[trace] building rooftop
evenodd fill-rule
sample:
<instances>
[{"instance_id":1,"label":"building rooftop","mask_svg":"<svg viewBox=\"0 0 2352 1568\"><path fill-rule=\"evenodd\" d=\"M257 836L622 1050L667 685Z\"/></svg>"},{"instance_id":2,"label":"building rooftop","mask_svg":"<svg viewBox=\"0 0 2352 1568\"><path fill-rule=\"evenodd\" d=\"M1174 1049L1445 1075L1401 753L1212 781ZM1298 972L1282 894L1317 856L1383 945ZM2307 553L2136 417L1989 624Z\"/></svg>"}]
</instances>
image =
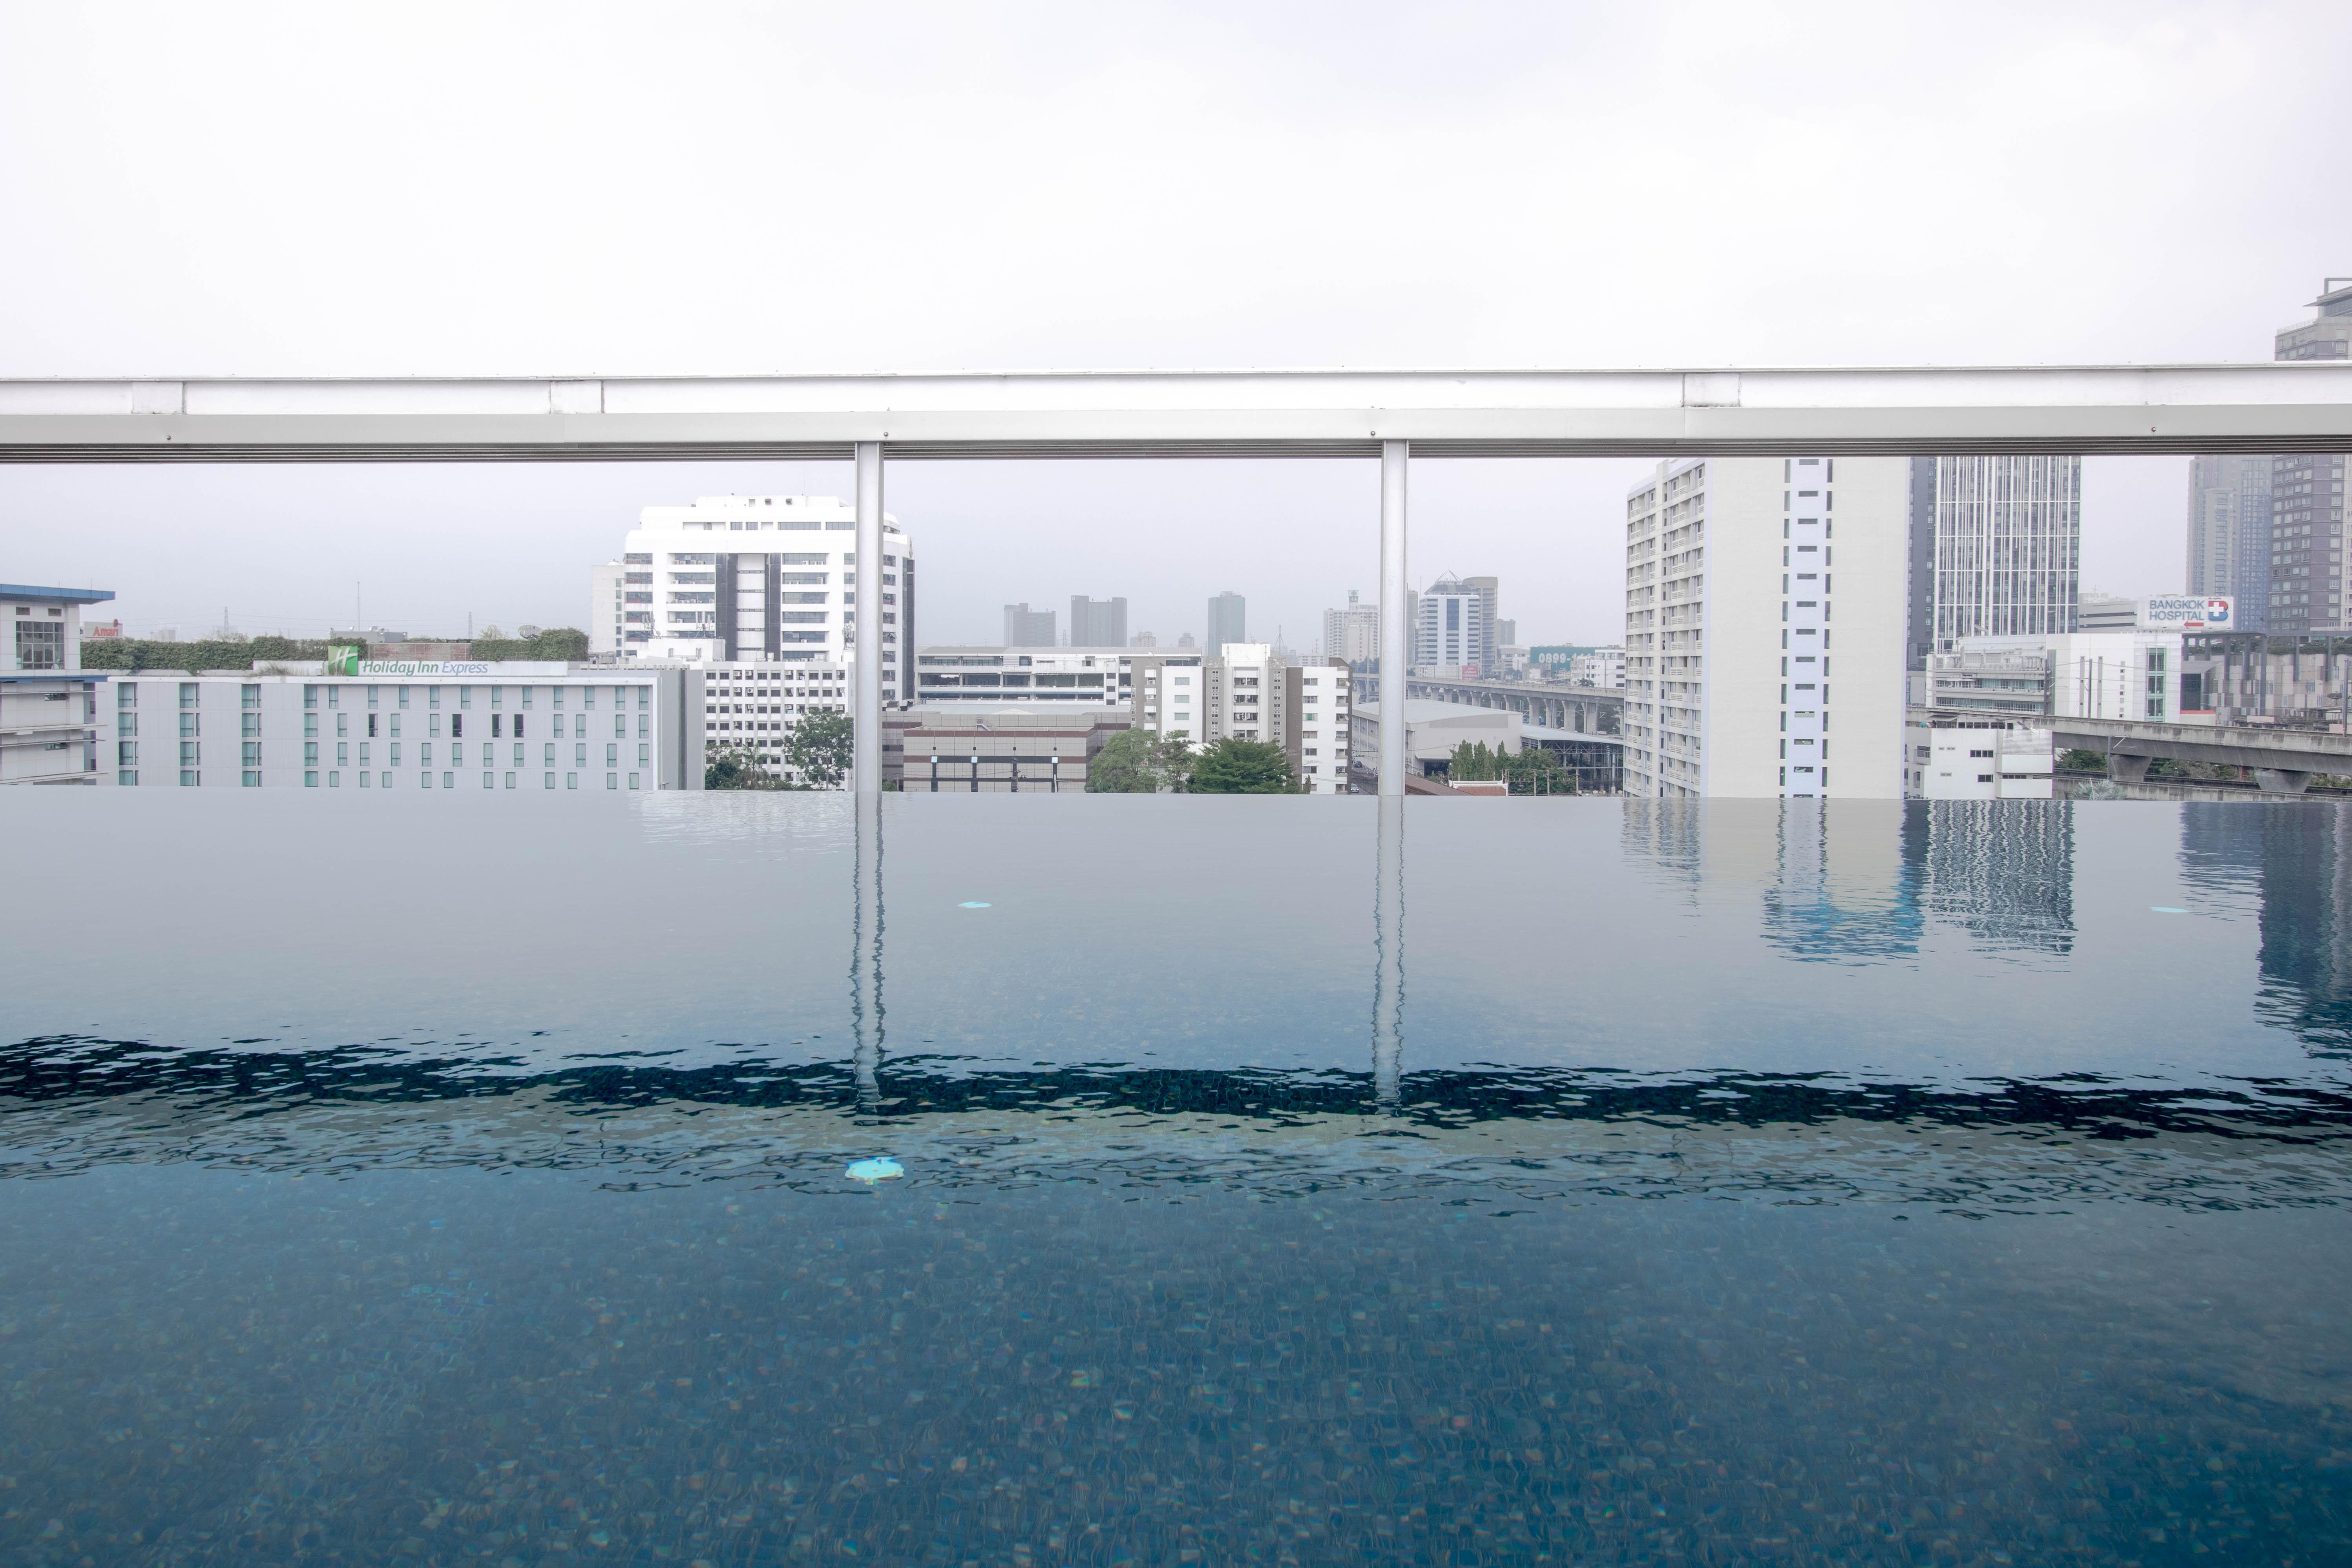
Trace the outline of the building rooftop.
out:
<instances>
[{"instance_id":1,"label":"building rooftop","mask_svg":"<svg viewBox=\"0 0 2352 1568\"><path fill-rule=\"evenodd\" d=\"M27 600L48 604L84 605L113 600L116 596L113 591L79 588L49 587L0 583L0 599L21 601Z\"/></svg>"}]
</instances>

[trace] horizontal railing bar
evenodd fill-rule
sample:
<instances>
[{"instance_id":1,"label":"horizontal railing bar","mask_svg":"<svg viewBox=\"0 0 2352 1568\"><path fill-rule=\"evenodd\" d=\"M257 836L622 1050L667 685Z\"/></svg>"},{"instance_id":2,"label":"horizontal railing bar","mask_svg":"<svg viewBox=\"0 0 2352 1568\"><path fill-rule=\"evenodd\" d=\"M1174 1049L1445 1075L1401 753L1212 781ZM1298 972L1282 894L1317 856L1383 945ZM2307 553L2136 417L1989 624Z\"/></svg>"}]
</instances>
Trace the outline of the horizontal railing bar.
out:
<instances>
[{"instance_id":1,"label":"horizontal railing bar","mask_svg":"<svg viewBox=\"0 0 2352 1568\"><path fill-rule=\"evenodd\" d=\"M2002 367L1617 372L1208 372L667 378L0 381L0 462L846 460L855 442L881 442L899 460L1209 458L1370 458L1383 440L1408 442L1422 458L2326 452L2352 450L2352 362L2186 366Z\"/></svg>"},{"instance_id":2,"label":"horizontal railing bar","mask_svg":"<svg viewBox=\"0 0 2352 1568\"><path fill-rule=\"evenodd\" d=\"M0 436L0 464L524 462L849 461L854 450L848 442L352 442L276 443L173 442L162 444L11 442ZM2108 455L2168 456L2336 453L2352 450L2352 432L2310 436L2265 435L2192 439L2172 437L1910 438L1509 440L1413 440L1412 456L1420 459L1841 456ZM1379 441L1202 440L1077 442L1001 441L882 443L893 461L1370 458L1380 456Z\"/></svg>"}]
</instances>

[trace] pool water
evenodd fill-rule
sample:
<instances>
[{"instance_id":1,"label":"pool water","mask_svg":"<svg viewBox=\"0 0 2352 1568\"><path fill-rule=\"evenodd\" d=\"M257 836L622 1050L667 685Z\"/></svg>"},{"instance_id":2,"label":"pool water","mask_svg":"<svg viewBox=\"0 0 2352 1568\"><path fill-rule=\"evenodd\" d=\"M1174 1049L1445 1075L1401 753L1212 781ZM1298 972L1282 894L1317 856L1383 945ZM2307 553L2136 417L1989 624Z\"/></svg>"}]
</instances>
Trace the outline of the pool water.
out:
<instances>
[{"instance_id":1,"label":"pool water","mask_svg":"<svg viewBox=\"0 0 2352 1568\"><path fill-rule=\"evenodd\" d=\"M28 1563L2323 1563L2352 1559L2352 1259L2343 1214L2352 1185L2352 816L2330 803L1910 805L1058 797L657 796L570 804L7 792L0 814L23 875L0 926L9 1026L0 1072L0 1559Z\"/></svg>"}]
</instances>

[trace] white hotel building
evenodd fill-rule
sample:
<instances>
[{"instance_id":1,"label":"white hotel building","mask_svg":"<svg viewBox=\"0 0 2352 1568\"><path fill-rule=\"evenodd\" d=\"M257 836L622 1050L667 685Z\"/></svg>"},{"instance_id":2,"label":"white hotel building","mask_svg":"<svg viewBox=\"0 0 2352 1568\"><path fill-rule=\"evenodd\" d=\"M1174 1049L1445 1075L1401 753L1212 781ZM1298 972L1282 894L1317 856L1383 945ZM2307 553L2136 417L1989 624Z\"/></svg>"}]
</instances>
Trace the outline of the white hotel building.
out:
<instances>
[{"instance_id":1,"label":"white hotel building","mask_svg":"<svg viewBox=\"0 0 2352 1568\"><path fill-rule=\"evenodd\" d=\"M704 496L690 505L644 508L639 527L627 534L622 558L592 569L591 654L735 666L814 667L781 671L796 681L821 669L831 684L850 668L858 595L855 508L832 496ZM915 565L910 539L886 513L877 605L885 700L912 700L915 670L902 652L914 646Z\"/></svg>"},{"instance_id":2,"label":"white hotel building","mask_svg":"<svg viewBox=\"0 0 2352 1568\"><path fill-rule=\"evenodd\" d=\"M280 787L378 792L389 790L525 792L551 797L587 792L699 789L704 782L700 728L687 717L687 673L677 669L592 668L563 663L358 662L355 674L327 676L317 664L287 666L289 672L153 670L111 672L98 711L104 760L99 781L116 787L232 788Z\"/></svg>"},{"instance_id":3,"label":"white hotel building","mask_svg":"<svg viewBox=\"0 0 2352 1568\"><path fill-rule=\"evenodd\" d=\"M1701 458L1665 463L1627 494L1624 790L1630 795L1657 797L1902 797L1909 487L1908 459L1897 458Z\"/></svg>"}]
</instances>

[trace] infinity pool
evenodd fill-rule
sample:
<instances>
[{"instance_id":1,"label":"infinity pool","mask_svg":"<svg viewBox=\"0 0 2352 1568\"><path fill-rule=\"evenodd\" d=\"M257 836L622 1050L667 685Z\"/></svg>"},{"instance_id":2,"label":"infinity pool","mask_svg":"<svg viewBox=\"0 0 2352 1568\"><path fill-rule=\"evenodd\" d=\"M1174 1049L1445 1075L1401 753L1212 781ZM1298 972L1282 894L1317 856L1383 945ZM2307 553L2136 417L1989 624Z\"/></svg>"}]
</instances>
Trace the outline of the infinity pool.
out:
<instances>
[{"instance_id":1,"label":"infinity pool","mask_svg":"<svg viewBox=\"0 0 2352 1568\"><path fill-rule=\"evenodd\" d=\"M566 803L8 791L0 808L19 881L1 917L0 1558L31 1563L2123 1563L2352 1559L2352 816L2330 803L1656 806L1643 802L979 796L661 796Z\"/></svg>"}]
</instances>

